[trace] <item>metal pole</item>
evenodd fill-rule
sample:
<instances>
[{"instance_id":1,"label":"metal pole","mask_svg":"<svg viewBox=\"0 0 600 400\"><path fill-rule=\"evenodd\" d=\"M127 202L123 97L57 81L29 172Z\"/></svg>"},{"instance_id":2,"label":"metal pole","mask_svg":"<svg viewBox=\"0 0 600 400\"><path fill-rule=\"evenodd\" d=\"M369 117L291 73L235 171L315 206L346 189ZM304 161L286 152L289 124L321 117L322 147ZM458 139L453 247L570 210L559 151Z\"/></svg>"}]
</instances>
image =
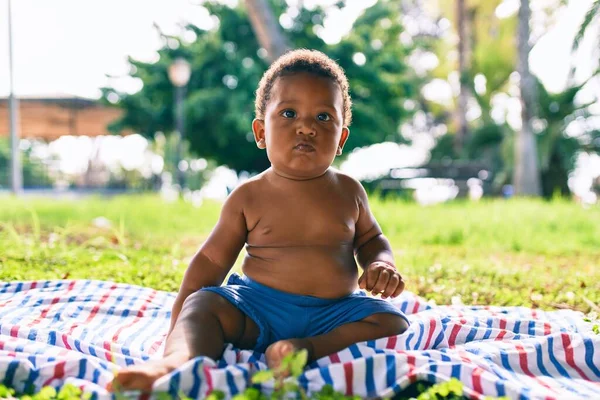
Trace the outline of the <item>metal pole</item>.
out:
<instances>
[{"instance_id":1,"label":"metal pole","mask_svg":"<svg viewBox=\"0 0 600 400\"><path fill-rule=\"evenodd\" d=\"M11 150L11 186L12 190L15 195L19 194L22 190L22 172L20 159L18 122L18 102L13 91L13 62L12 39L11 8L11 0L8 0L8 15L9 61L9 112L10 128Z\"/></svg>"},{"instance_id":2,"label":"metal pole","mask_svg":"<svg viewBox=\"0 0 600 400\"><path fill-rule=\"evenodd\" d=\"M177 142L176 147L176 155L175 160L176 164L177 180L181 190L185 189L185 172L179 168L179 164L183 159L183 143L185 136L184 131L185 119L184 106L183 102L185 94L185 86L175 86L175 122Z\"/></svg>"}]
</instances>

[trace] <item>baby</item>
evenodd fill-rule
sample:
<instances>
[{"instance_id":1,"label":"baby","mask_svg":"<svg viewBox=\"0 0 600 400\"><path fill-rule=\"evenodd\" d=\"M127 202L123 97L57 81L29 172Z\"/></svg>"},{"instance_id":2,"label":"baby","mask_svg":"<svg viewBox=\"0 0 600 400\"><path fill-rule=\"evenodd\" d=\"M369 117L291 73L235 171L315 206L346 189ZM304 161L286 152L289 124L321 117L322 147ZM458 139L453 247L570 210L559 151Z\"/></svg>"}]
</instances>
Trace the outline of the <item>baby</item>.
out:
<instances>
[{"instance_id":1,"label":"baby","mask_svg":"<svg viewBox=\"0 0 600 400\"><path fill-rule=\"evenodd\" d=\"M329 167L336 155L340 155L349 134L351 107L347 80L340 66L320 51L296 50L283 55L263 75L256 94L256 118L251 125L258 148L265 150L272 167L237 187L224 203L218 223L190 263L173 306L171 323L163 358L119 371L113 384L128 389L150 390L156 380L193 358L204 355L217 360L222 354L226 342L240 348L264 352L269 368L277 367L285 355L300 349L307 349L310 362L341 350L357 342L401 334L409 327L405 315L387 301L364 295L360 288L385 298L398 296L404 288L404 283L395 266L391 248L369 208L367 196L360 182ZM247 252L242 265L244 276L232 275L225 286L220 286L232 267L244 244ZM357 263L364 269L359 279Z\"/></svg>"}]
</instances>

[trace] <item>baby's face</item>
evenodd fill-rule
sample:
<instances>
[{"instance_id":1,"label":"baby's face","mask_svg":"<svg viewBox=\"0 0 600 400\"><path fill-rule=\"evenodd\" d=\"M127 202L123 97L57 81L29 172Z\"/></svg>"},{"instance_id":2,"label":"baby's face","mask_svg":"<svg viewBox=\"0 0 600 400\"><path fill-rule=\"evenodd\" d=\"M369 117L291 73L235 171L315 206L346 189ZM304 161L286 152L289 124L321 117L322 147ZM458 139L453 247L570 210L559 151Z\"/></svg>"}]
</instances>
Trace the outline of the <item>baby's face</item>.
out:
<instances>
[{"instance_id":1,"label":"baby's face","mask_svg":"<svg viewBox=\"0 0 600 400\"><path fill-rule=\"evenodd\" d=\"M310 179L324 174L337 154L341 154L341 150L348 136L348 129L343 126L343 100L341 90L334 80L305 73L299 73L291 75L278 77L271 91L271 96L266 108L264 121L257 120L252 124L258 147L267 149L267 154L274 170L280 175L294 179Z\"/></svg>"}]
</instances>

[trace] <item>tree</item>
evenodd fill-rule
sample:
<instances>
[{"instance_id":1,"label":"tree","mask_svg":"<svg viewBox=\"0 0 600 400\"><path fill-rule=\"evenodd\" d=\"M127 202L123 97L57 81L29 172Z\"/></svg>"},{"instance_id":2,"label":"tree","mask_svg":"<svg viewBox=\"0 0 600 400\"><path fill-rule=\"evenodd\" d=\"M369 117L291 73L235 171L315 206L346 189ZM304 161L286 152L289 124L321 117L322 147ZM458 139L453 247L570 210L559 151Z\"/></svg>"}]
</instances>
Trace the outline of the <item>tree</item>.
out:
<instances>
[{"instance_id":1,"label":"tree","mask_svg":"<svg viewBox=\"0 0 600 400\"><path fill-rule=\"evenodd\" d=\"M245 0L245 4L248 10L248 14L254 33L258 40L261 46L267 50L268 57L271 62L283 54L289 49L289 45L285 36L282 32L279 24L267 0Z\"/></svg>"},{"instance_id":2,"label":"tree","mask_svg":"<svg viewBox=\"0 0 600 400\"><path fill-rule=\"evenodd\" d=\"M432 153L432 159L463 158L484 163L497 174L499 185L506 183L507 179L500 175L505 165L501 144L506 136L512 132L509 126L492 118L492 103L496 95L506 93L509 85L509 78L516 65L515 34L517 23L516 16L498 18L495 12L502 0L468 0L460 3L456 0L440 2L439 21L451 20L459 41L458 49L452 40L438 40L435 44L435 52L440 63L432 72L432 78L446 80L455 70L459 72L460 91L452 106L433 102L426 103L438 124L447 124L449 133L441 137ZM480 111L480 117L469 121L466 117L467 111ZM447 34L441 34L442 38L452 37ZM479 79L479 86L474 85ZM461 17L464 21L458 22Z\"/></svg>"},{"instance_id":3,"label":"tree","mask_svg":"<svg viewBox=\"0 0 600 400\"><path fill-rule=\"evenodd\" d=\"M568 174L574 167L577 156L580 152L600 153L600 132L592 121L595 115L590 111L590 107L596 103L597 99L584 104L579 104L576 100L576 96L584 86L588 83L589 79L579 84L569 87L559 93L549 93L539 81L536 82L537 86L540 129L537 133L537 145L539 156L543 195L546 197L550 197L557 193L568 194Z\"/></svg>"},{"instance_id":4,"label":"tree","mask_svg":"<svg viewBox=\"0 0 600 400\"><path fill-rule=\"evenodd\" d=\"M111 87L103 88L103 99L124 110L123 117L110 127L115 133L127 127L151 139L157 131L169 134L173 128L172 88L167 76L167 67L176 57L183 57L191 62L192 72L185 101L186 119L186 138L193 153L240 171L259 172L269 166L265 152L256 148L251 131L251 124L254 114L254 93L260 79L270 62L261 51L245 8L240 6L232 8L216 2L207 2L203 4L219 21L218 27L209 31L193 26L186 27L198 37L191 43L185 43L180 38L161 35L166 45L158 51L160 59L153 64L130 59L132 77L139 78L143 83L142 89L134 94L123 93ZM399 10L393 2L379 2L366 10L356 21L350 34L338 44L328 45L317 35L325 17L325 10L300 8L292 18L291 24L283 30L288 40L295 48L310 48L323 51L339 62L349 77L354 106L354 118L345 153L355 148L387 140L402 141L398 127L413 113L403 108L404 100L418 97L421 82L404 61L415 46L403 46L397 39L403 28L399 25ZM288 11L282 2L271 5L276 16Z\"/></svg>"},{"instance_id":5,"label":"tree","mask_svg":"<svg viewBox=\"0 0 600 400\"><path fill-rule=\"evenodd\" d=\"M513 96L509 78L517 65L516 36L519 21L516 15L497 17L496 10L501 1L495 0L468 0L468 22L470 26L471 55L469 68L465 69L469 79L464 80L469 86L469 94L477 103L471 102L470 107L481 109L481 117L469 121L470 139L465 143L463 152L459 154L454 146L457 129L450 117L453 109L439 104L426 104L433 112L438 123L448 123L450 135L441 136L432 152L432 160L462 157L486 163L494 173L494 190L498 193L503 185L511 183L514 175L516 158L515 148L518 134L506 121L499 108L494 110L493 103L496 98L503 102ZM542 194L548 198L558 193L569 194L568 177L580 152L598 152L600 148L600 133L595 127L591 110L592 100L587 104L579 104L574 100L586 82L576 85L572 83L562 93L550 94L534 76L534 90L527 93L535 93L535 111L531 123L535 140ZM454 42L440 40L436 44L436 53L440 62L433 74L434 78L444 79L457 68L456 57L450 57L455 50ZM452 20L456 18L456 0L440 2L440 15ZM545 9L538 11L546 14L550 22L557 13L561 13L563 9ZM592 6L583 22L594 19L590 15L598 12ZM485 84L477 90L473 83L478 77Z\"/></svg>"},{"instance_id":6,"label":"tree","mask_svg":"<svg viewBox=\"0 0 600 400\"><path fill-rule=\"evenodd\" d=\"M513 183L516 195L528 195L539 196L541 192L540 178L537 154L536 140L532 125L535 103L535 80L530 72L528 59L531 47L529 43L530 34L529 23L531 13L528 0L521 0L518 15L519 22L518 29L518 62L517 67L520 77L520 93L522 126L516 137L515 144L515 163Z\"/></svg>"},{"instance_id":7,"label":"tree","mask_svg":"<svg viewBox=\"0 0 600 400\"><path fill-rule=\"evenodd\" d=\"M469 93L469 74L470 46L467 26L469 18L467 16L467 10L465 6L465 0L456 0L456 13L458 40L458 60L459 82L460 82L457 109L458 128L455 138L455 148L457 154L461 154L465 143L468 141L468 125L466 116Z\"/></svg>"},{"instance_id":8,"label":"tree","mask_svg":"<svg viewBox=\"0 0 600 400\"><path fill-rule=\"evenodd\" d=\"M583 21L582 22L574 39L573 46L572 45L573 51L577 50L586 32L590 27L592 23L600 14L600 0L595 0L587 11Z\"/></svg>"},{"instance_id":9,"label":"tree","mask_svg":"<svg viewBox=\"0 0 600 400\"><path fill-rule=\"evenodd\" d=\"M451 20L458 38L458 47L450 40L439 40L435 45L435 52L439 61L438 65L432 72L433 77L446 80L452 72L458 71L459 81L459 94L455 99L453 108L432 105L437 121L448 123L448 131L453 134L452 157L471 157L471 141L476 140L475 135L481 131L489 132L487 125L497 131L496 124L491 117L492 100L495 95L506 91L509 77L515 67L516 54L514 43L514 32L516 25L516 17L497 18L495 11L502 0L448 0L440 3L439 20ZM481 118L467 120L467 112L475 107L481 108ZM483 90L475 87L475 79L483 79L484 85ZM443 33L442 38L452 37ZM444 141L451 140L447 137Z\"/></svg>"}]
</instances>

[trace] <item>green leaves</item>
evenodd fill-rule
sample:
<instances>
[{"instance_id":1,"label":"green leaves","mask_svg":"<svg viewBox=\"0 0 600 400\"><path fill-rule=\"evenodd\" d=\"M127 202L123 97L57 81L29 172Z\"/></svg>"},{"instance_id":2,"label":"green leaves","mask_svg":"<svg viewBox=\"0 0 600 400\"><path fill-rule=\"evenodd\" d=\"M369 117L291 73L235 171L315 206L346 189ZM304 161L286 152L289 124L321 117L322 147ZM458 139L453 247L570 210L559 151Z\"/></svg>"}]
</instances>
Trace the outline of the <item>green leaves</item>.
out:
<instances>
[{"instance_id":1,"label":"green leaves","mask_svg":"<svg viewBox=\"0 0 600 400\"><path fill-rule=\"evenodd\" d=\"M583 21L580 26L576 35L573 41L572 48L572 52L576 52L582 40L585 33L590 25L591 25L592 21L600 15L600 0L595 0L587 11Z\"/></svg>"},{"instance_id":2,"label":"green leaves","mask_svg":"<svg viewBox=\"0 0 600 400\"><path fill-rule=\"evenodd\" d=\"M592 332L597 335L600 335L600 320L597 312L595 311L590 311L583 319L584 321L589 323L592 325L591 328Z\"/></svg>"},{"instance_id":3,"label":"green leaves","mask_svg":"<svg viewBox=\"0 0 600 400\"><path fill-rule=\"evenodd\" d=\"M266 370L264 371L260 371L253 375L250 381L254 384L260 384L265 383L274 378L274 372L270 370Z\"/></svg>"},{"instance_id":4,"label":"green leaves","mask_svg":"<svg viewBox=\"0 0 600 400\"><path fill-rule=\"evenodd\" d=\"M289 365L292 376L297 378L301 375L306 364L308 359L308 352L306 349L302 349L293 356L291 360Z\"/></svg>"},{"instance_id":5,"label":"green leaves","mask_svg":"<svg viewBox=\"0 0 600 400\"><path fill-rule=\"evenodd\" d=\"M15 390L11 388L7 388L6 386L2 385L0 385L0 398L9 398L14 397L15 391Z\"/></svg>"},{"instance_id":6,"label":"green leaves","mask_svg":"<svg viewBox=\"0 0 600 400\"><path fill-rule=\"evenodd\" d=\"M264 151L256 148L251 133L251 123L254 116L254 99L259 80L268 66L267 60L258 56L259 47L242 2L235 9L216 2L204 2L203 7L220 21L217 29L207 31L191 26L186 27L198 36L192 44L176 38L169 38L180 42L176 50L166 45L158 51L160 58L156 63L146 63L130 59L133 68L130 74L143 82L143 88L135 94L122 93L111 87L103 88L103 100L119 98L115 105L124 111L123 117L110 126L115 133L127 128L152 139L158 130L168 134L173 130L173 89L167 77L168 66L178 56L184 57L192 64L192 72L185 101L186 119L185 137L193 153L240 171L261 171L270 165ZM286 15L293 15L293 27L285 32L293 48L309 48L325 51L347 71L355 107L352 131L344 153L348 153L354 148L388 140L402 141L397 128L412 114L401 105L406 98L417 100L421 83L406 62L406 57L413 49L403 45L397 38L402 31L400 11L396 4L379 2L367 9L358 19L349 34L339 43L329 45L315 33L314 27L318 27L325 20L326 10L319 7L310 10L302 7ZM285 3L273 2L273 11L278 15L288 11ZM358 65L352 60L355 53L363 53L367 59L365 65ZM380 23L383 19L392 25L385 27Z\"/></svg>"},{"instance_id":7,"label":"green leaves","mask_svg":"<svg viewBox=\"0 0 600 400\"><path fill-rule=\"evenodd\" d=\"M81 389L70 384L65 385L57 392L55 388L48 386L42 388L38 393L30 395L20 395L16 394L14 389L5 386L0 384L0 399L8 398L6 399L18 398L22 400L82 400L80 399L88 400L92 396L88 393L83 394Z\"/></svg>"}]
</instances>

